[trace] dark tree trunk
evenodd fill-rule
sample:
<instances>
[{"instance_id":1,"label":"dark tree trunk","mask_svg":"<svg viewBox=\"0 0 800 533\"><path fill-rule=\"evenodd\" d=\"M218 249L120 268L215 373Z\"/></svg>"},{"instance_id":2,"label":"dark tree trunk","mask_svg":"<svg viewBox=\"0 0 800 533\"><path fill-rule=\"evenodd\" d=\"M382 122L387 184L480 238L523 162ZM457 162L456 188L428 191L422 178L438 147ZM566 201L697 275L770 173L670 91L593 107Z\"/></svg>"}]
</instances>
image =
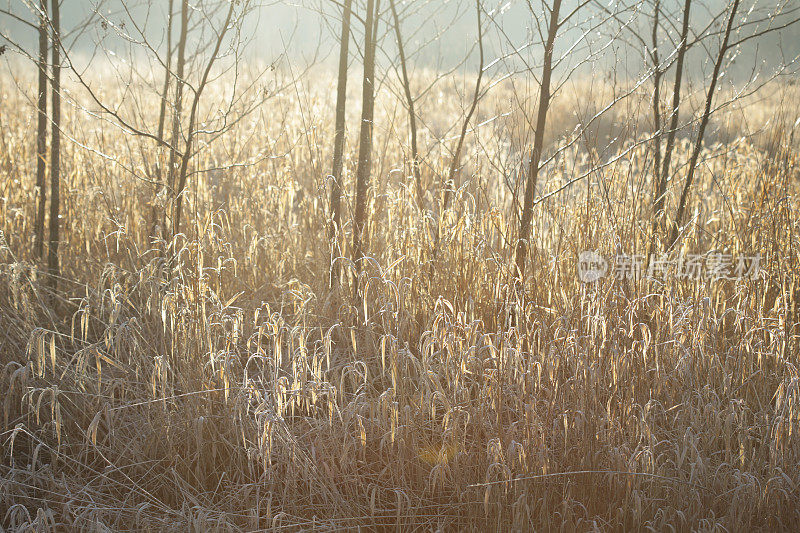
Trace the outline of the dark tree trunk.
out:
<instances>
[{"instance_id":1,"label":"dark tree trunk","mask_svg":"<svg viewBox=\"0 0 800 533\"><path fill-rule=\"evenodd\" d=\"M411 159L412 173L415 181L417 206L421 209L423 208L423 191L421 183L420 167L418 151L417 132L415 105L414 99L412 96L408 74L407 65L400 26L400 23L395 4L395 0L390 0L391 9L393 17L395 32L400 60L403 86L408 108L412 158Z\"/></svg>"},{"instance_id":2,"label":"dark tree trunk","mask_svg":"<svg viewBox=\"0 0 800 533\"><path fill-rule=\"evenodd\" d=\"M164 133L166 118L167 102L169 95L170 82L172 75L172 31L174 15L174 0L169 0L168 5L168 16L167 27L165 68L163 85L161 95L157 132L157 139L160 143L164 141ZM160 190L163 186L162 180L163 174L163 154L160 145L157 149L156 186L155 195L159 194ZM153 201L151 220L152 225L151 232L155 236L159 219L163 216L158 210L157 202Z\"/></svg>"},{"instance_id":3,"label":"dark tree trunk","mask_svg":"<svg viewBox=\"0 0 800 533\"><path fill-rule=\"evenodd\" d=\"M51 156L50 227L48 257L48 274L51 288L56 291L60 274L58 253L60 220L59 221L60 203L60 129L61 112L60 89L60 21L59 0L52 0L52 11L51 15L53 36L52 49L52 121Z\"/></svg>"},{"instance_id":4,"label":"dark tree trunk","mask_svg":"<svg viewBox=\"0 0 800 533\"><path fill-rule=\"evenodd\" d=\"M728 47L729 41L740 0L734 0L728 19L721 47L717 55L711 80L707 93L704 110L688 168L688 174L680 198L668 248L672 248L678 239L689 192L693 182L706 128L710 117L714 94Z\"/></svg>"},{"instance_id":5,"label":"dark tree trunk","mask_svg":"<svg viewBox=\"0 0 800 533\"><path fill-rule=\"evenodd\" d=\"M235 2L230 2L227 15L222 28L217 38L215 46L208 63L207 63L196 91L195 91L189 116L189 120L186 141L181 161L178 187L176 193L176 200L174 230L173 236L180 231L182 208L183 193L187 182L189 161L192 154L194 138L196 134L195 129L196 120L199 103L203 92L208 82L209 75L217 57L223 41L228 30L236 4Z\"/></svg>"},{"instance_id":6,"label":"dark tree trunk","mask_svg":"<svg viewBox=\"0 0 800 533\"><path fill-rule=\"evenodd\" d=\"M176 85L172 125L171 144L168 168L168 184L170 201L174 201L176 193L175 189L176 167L178 155L177 149L180 143L180 122L182 110L183 94L185 70L185 53L188 27L189 9L188 0L182 0L181 11L181 26L178 45L178 53L176 71ZM177 230L174 224L174 217L173 220L173 237Z\"/></svg>"},{"instance_id":7,"label":"dark tree trunk","mask_svg":"<svg viewBox=\"0 0 800 533\"><path fill-rule=\"evenodd\" d=\"M655 135L653 141L654 157L653 170L652 174L653 178L654 210L656 201L663 193L659 194L661 170L662 148L662 114L660 90L663 73L660 63L660 57L658 49L658 36L660 12L660 0L655 0L651 38L652 46L651 58L654 70L654 91L652 101L652 107ZM649 266L650 258L653 254L658 230L658 218L654 212L651 235L647 259Z\"/></svg>"},{"instance_id":8,"label":"dark tree trunk","mask_svg":"<svg viewBox=\"0 0 800 533\"><path fill-rule=\"evenodd\" d=\"M331 220L329 230L329 238L333 247L333 254L330 267L329 288L333 289L339 278L337 255L341 255L339 244L339 232L341 228L341 205L343 170L343 156L345 140L345 121L347 86L347 76L350 33L350 25L352 10L352 0L345 0L340 41L340 51L338 72L334 148L332 167L331 214Z\"/></svg>"},{"instance_id":9,"label":"dark tree trunk","mask_svg":"<svg viewBox=\"0 0 800 533\"><path fill-rule=\"evenodd\" d=\"M35 255L39 260L43 259L45 211L47 194L46 190L47 128L47 53L48 41L47 0L40 0L40 7L41 11L39 29L38 84L38 93L37 108L38 114L36 143L37 153L36 184L38 196L37 213L35 223Z\"/></svg>"},{"instance_id":10,"label":"dark tree trunk","mask_svg":"<svg viewBox=\"0 0 800 533\"><path fill-rule=\"evenodd\" d=\"M460 164L461 155L469 124L476 109L479 100L485 60L483 42L483 32L480 0L476 0L479 58L479 69L470 109L465 117L447 175L444 179L442 186L444 194L439 218L434 228L432 259L429 266L429 280L432 282L439 249L442 218L448 208L452 194L455 188L455 176Z\"/></svg>"},{"instance_id":11,"label":"dark tree trunk","mask_svg":"<svg viewBox=\"0 0 800 533\"><path fill-rule=\"evenodd\" d=\"M358 274L361 268L361 261L363 257L363 242L365 238L366 206L367 202L371 167L371 159L374 107L375 40L377 23L376 18L377 7L376 0L368 0L365 27L365 39L364 70L362 88L362 110L358 162L356 177L356 202L354 218L353 247L353 260L355 264L357 273L356 280L354 286L356 295L358 290Z\"/></svg>"},{"instance_id":12,"label":"dark tree trunk","mask_svg":"<svg viewBox=\"0 0 800 533\"><path fill-rule=\"evenodd\" d=\"M656 132L654 140L654 167L653 176L656 177L660 175L661 161L661 129L662 125L661 114L661 105L660 96L661 78L663 73L660 64L658 45L658 35L660 11L660 0L655 0L654 14L651 38L652 42L652 59L654 67L654 90L652 102L652 108L654 123L654 128Z\"/></svg>"},{"instance_id":13,"label":"dark tree trunk","mask_svg":"<svg viewBox=\"0 0 800 533\"><path fill-rule=\"evenodd\" d=\"M554 43L559 26L558 22L561 0L555 0L550 13L550 19L542 69L542 79L539 96L536 129L534 137L534 145L530 157L519 238L517 242L515 262L519 279L523 279L530 235L533 210L533 204L543 146L547 116L551 97L550 88L551 81Z\"/></svg>"},{"instance_id":14,"label":"dark tree trunk","mask_svg":"<svg viewBox=\"0 0 800 533\"><path fill-rule=\"evenodd\" d=\"M169 12L168 16L166 42L166 55L164 79L162 90L159 113L157 136L159 140L163 140L164 136L164 129L166 113L166 108L170 83L170 79L172 75L171 71L172 51L172 36L173 16L174 0L169 0L168 7ZM161 169L159 167L159 178Z\"/></svg>"},{"instance_id":15,"label":"dark tree trunk","mask_svg":"<svg viewBox=\"0 0 800 533\"><path fill-rule=\"evenodd\" d=\"M462 125L462 127L450 167L444 185L444 196L442 212L448 209L450 199L455 186L454 179L460 163L462 149L466 136L469 123L476 109L480 96L480 89L483 75L484 63L483 33L480 0L476 0L477 12L478 37L479 57L479 70L472 102L469 110ZM437 231L437 244L438 242L438 229Z\"/></svg>"},{"instance_id":16,"label":"dark tree trunk","mask_svg":"<svg viewBox=\"0 0 800 533\"><path fill-rule=\"evenodd\" d=\"M661 171L654 194L653 225L653 233L652 240L653 244L659 239L658 235L664 215L664 206L670 166L679 119L679 110L681 98L681 86L684 60L688 46L688 33L692 0L685 0L680 40L676 62L676 70L673 89L670 123Z\"/></svg>"}]
</instances>

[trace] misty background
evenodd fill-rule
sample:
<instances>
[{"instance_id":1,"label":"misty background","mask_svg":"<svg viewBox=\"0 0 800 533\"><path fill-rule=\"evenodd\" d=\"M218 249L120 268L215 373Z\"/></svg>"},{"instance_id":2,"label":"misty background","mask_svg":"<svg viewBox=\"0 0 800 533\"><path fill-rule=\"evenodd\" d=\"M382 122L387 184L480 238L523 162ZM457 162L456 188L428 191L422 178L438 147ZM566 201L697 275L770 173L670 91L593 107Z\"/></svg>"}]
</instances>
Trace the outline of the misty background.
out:
<instances>
[{"instance_id":1,"label":"misty background","mask_svg":"<svg viewBox=\"0 0 800 533\"><path fill-rule=\"evenodd\" d=\"M62 29L74 59L93 65L104 56L131 60L142 52L139 42L144 35L153 48L163 55L169 6L167 0L65 0L61 6ZM296 63L334 65L337 56L341 6L337 0L311 0L279 1L257 0L242 30L248 43L244 50L246 57L268 63L287 58ZM438 71L460 68L467 72L477 69L477 32L475 3L469 0L407 0L397 2L409 61L415 67L429 67ZM576 64L593 53L591 64L583 67L597 70L600 75L604 67L622 67L632 78L642 71L642 47L630 38L631 30L640 25L645 35L653 8L651 2L622 0L593 3L571 22L571 27L559 41L560 53L569 50L576 59L566 62ZM484 11L484 44L488 68L499 68L503 58L512 61L517 57L535 60L541 56L542 44L535 25L535 17L545 17L540 2L526 0L488 0L482 3ZM769 71L775 64L788 64L793 72L800 52L800 24L747 42L738 51L729 71L731 76L752 76L754 70ZM0 33L10 52L7 56L35 56L37 43L35 27L37 0L4 0L0 14ZM381 2L381 25L379 29L382 48L378 61L384 66L396 60L396 48L388 0ZM791 0L748 0L743 5L741 20L756 19L783 5L785 19L800 10ZM662 58L675 49L668 39L676 40L683 2L679 0L662 0L662 23L672 36L664 35ZM727 8L727 0L706 0L693 3L693 28L699 31ZM691 72L703 74L716 42L691 50L689 62L695 66ZM364 23L354 17L354 38L357 44L350 53L359 60ZM198 31L188 37L199 50L210 38L210 32ZM620 20L598 26L608 9L621 12ZM200 8L216 4L199 0L191 23L198 23ZM746 25L744 32L755 33L765 30L766 24ZM363 14L365 0L355 0L355 15ZM575 6L576 0L566 0L561 12L567 13ZM172 34L175 39L180 21L176 18ZM713 24L721 25L725 17L719 17ZM771 23L779 26L782 18ZM181 1L175 0L176 11Z\"/></svg>"}]
</instances>

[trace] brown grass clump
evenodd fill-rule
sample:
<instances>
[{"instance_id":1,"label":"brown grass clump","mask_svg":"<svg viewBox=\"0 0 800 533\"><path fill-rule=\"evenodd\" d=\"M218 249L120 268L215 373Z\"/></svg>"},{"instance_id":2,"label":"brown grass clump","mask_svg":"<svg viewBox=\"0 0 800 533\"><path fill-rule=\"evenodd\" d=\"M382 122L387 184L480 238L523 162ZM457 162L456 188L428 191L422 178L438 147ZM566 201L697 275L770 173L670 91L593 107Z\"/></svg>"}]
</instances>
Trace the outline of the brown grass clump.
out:
<instances>
[{"instance_id":1,"label":"brown grass clump","mask_svg":"<svg viewBox=\"0 0 800 533\"><path fill-rule=\"evenodd\" d=\"M450 211L441 214L441 246L432 256L432 221L415 205L398 102L384 94L378 107L368 255L358 299L326 289L331 249L326 230L332 111L324 83L300 97L277 95L262 112L197 156L188 195L185 231L170 242L151 240L151 214L157 201L149 184L130 176L147 165L135 139L75 108L66 108L63 198L62 293L49 294L31 250L34 215L32 118L17 87L3 78L0 166L0 381L3 392L0 460L0 526L10 530L138 530L255 531L376 529L419 530L791 530L800 520L800 271L799 162L791 116L768 122L783 106L761 99L744 109L766 129L751 137L726 138L725 115L715 118L723 144L708 142L702 159L684 252L761 255L762 276L743 280L680 279L579 283L574 270L579 251L644 253L649 239L652 153L635 139L646 133L646 120L622 113L605 128L628 127L611 155L585 139L552 159L539 185L544 195L586 171L589 177L537 207L531 267L523 289L511 288L512 195L499 171L521 131L512 114L489 120L506 103L502 86L482 104ZM444 141L427 132L423 182L432 202L450 158ZM458 106L421 102L431 127L458 122ZM575 129L574 106L558 102L552 143ZM680 170L691 149L683 139L673 164ZM348 192L355 155L346 161ZM429 97L453 103L454 92Z\"/></svg>"}]
</instances>

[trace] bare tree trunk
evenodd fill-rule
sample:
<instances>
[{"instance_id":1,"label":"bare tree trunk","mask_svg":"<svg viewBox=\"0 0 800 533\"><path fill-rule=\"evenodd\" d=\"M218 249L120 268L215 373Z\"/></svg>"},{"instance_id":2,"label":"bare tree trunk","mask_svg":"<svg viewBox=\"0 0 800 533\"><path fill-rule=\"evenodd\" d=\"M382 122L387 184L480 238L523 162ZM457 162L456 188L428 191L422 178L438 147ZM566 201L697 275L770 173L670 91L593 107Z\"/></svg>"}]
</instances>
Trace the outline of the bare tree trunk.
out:
<instances>
[{"instance_id":1,"label":"bare tree trunk","mask_svg":"<svg viewBox=\"0 0 800 533\"><path fill-rule=\"evenodd\" d=\"M676 70L673 88L672 102L669 128L663 162L661 168L661 173L654 194L653 225L652 246L658 239L659 229L664 216L664 207L666 191L675 139L677 131L679 118L679 110L681 98L681 88L684 60L688 46L688 33L692 0L685 0L680 40L676 62Z\"/></svg>"},{"instance_id":2,"label":"bare tree trunk","mask_svg":"<svg viewBox=\"0 0 800 533\"><path fill-rule=\"evenodd\" d=\"M400 23L395 4L395 0L390 0L390 4L393 16L394 25L400 59L403 86L408 107L412 157L411 164L416 187L416 197L418 208L423 209L424 196L421 181L420 168L418 152L417 131L415 107L415 103L411 91L407 68L407 64L400 27Z\"/></svg>"},{"instance_id":3,"label":"bare tree trunk","mask_svg":"<svg viewBox=\"0 0 800 533\"><path fill-rule=\"evenodd\" d=\"M188 173L189 160L192 154L193 141L196 134L195 129L196 116L201 96L208 82L208 77L218 55L228 29L237 2L230 2L226 18L223 27L216 40L215 47L205 68L199 84L193 98L189 119L187 134L187 138L182 157L180 171L178 187L176 193L176 200L173 236L180 231L182 208L183 193L185 189Z\"/></svg>"},{"instance_id":4,"label":"bare tree trunk","mask_svg":"<svg viewBox=\"0 0 800 533\"><path fill-rule=\"evenodd\" d=\"M655 0L653 22L651 38L652 42L652 53L651 55L654 66L654 89L652 103L652 107L654 126L656 133L654 140L654 169L653 174L654 178L660 175L661 161L661 129L662 125L661 116L661 107L660 94L661 78L663 74L660 64L658 48L658 35L660 11L660 0Z\"/></svg>"},{"instance_id":5,"label":"bare tree trunk","mask_svg":"<svg viewBox=\"0 0 800 533\"><path fill-rule=\"evenodd\" d=\"M651 57L654 67L654 89L652 103L652 107L655 135L653 140L654 156L653 172L654 204L659 195L659 187L661 172L661 157L662 116L660 91L663 72L660 63L658 48L658 35L660 12L660 0L655 0L651 37L652 47ZM658 228L658 218L654 213L652 230L647 258L648 266L654 249Z\"/></svg>"},{"instance_id":6,"label":"bare tree trunk","mask_svg":"<svg viewBox=\"0 0 800 533\"><path fill-rule=\"evenodd\" d=\"M170 82L172 75L172 31L174 16L174 0L169 0L168 7L169 14L168 15L166 45L166 55L164 79L161 95L157 133L157 138L159 142L163 142L166 117L167 102L169 95ZM162 181L163 171L163 164L161 144L157 148L156 189L155 194L158 195L163 185ZM158 222L162 215L158 211L159 207L155 201L152 206L151 223L152 223L151 234L155 236Z\"/></svg>"},{"instance_id":7,"label":"bare tree trunk","mask_svg":"<svg viewBox=\"0 0 800 533\"><path fill-rule=\"evenodd\" d=\"M679 202L668 248L672 248L678 239L689 192L691 188L703 142L705 131L710 117L714 94L729 43L730 37L740 0L734 0L727 22L722 44L716 59L710 84L707 93L704 110L699 127L698 134L691 157L686 180Z\"/></svg>"},{"instance_id":8,"label":"bare tree trunk","mask_svg":"<svg viewBox=\"0 0 800 533\"><path fill-rule=\"evenodd\" d=\"M51 15L53 36L52 55L52 103L51 158L51 179L50 228L48 254L48 274L50 286L54 292L57 290L58 278L60 274L58 251L59 242L60 180L60 127L61 113L60 90L60 22L59 0L52 0L52 11Z\"/></svg>"},{"instance_id":9,"label":"bare tree trunk","mask_svg":"<svg viewBox=\"0 0 800 533\"><path fill-rule=\"evenodd\" d=\"M185 71L185 52L188 28L189 8L188 0L182 0L181 11L181 28L179 38L178 47L175 98L172 126L171 143L168 170L168 185L170 201L174 200L175 196L175 180L176 172L177 148L179 144L180 124L182 109L183 92ZM173 218L173 236L177 233Z\"/></svg>"},{"instance_id":10,"label":"bare tree trunk","mask_svg":"<svg viewBox=\"0 0 800 533\"><path fill-rule=\"evenodd\" d=\"M521 221L519 238L517 242L515 262L519 279L523 279L533 212L533 201L538 178L539 168L543 146L547 118L551 95L550 88L552 73L554 43L559 26L558 19L562 0L554 0L553 6L550 12L550 18L542 71L542 81L539 95L536 130L534 136L534 144L530 159Z\"/></svg>"},{"instance_id":11,"label":"bare tree trunk","mask_svg":"<svg viewBox=\"0 0 800 533\"><path fill-rule=\"evenodd\" d=\"M454 185L454 178L460 162L461 153L465 139L469 123L476 108L480 95L480 90L484 67L484 59L483 36L481 11L480 0L476 0L477 12L478 35L479 55L480 59L479 70L472 102L468 113L464 121L454 155L445 182L442 212L447 210Z\"/></svg>"},{"instance_id":12,"label":"bare tree trunk","mask_svg":"<svg viewBox=\"0 0 800 533\"><path fill-rule=\"evenodd\" d=\"M171 79L172 43L172 36L173 16L174 0L169 0L168 7L169 12L167 25L166 46L166 65L160 105L158 125L157 135L158 139L163 140L166 111L166 107L168 96L170 77ZM161 169L160 165L158 170L160 178Z\"/></svg>"},{"instance_id":13,"label":"bare tree trunk","mask_svg":"<svg viewBox=\"0 0 800 533\"><path fill-rule=\"evenodd\" d=\"M371 168L371 156L374 110L375 41L377 24L376 17L377 9L376 0L368 0L365 27L365 38L364 69L362 87L362 110L358 162L356 177L356 202L354 218L353 247L353 260L356 266L356 272L360 273L363 254L363 243L364 237L366 208ZM354 295L358 290L358 273L354 285Z\"/></svg>"},{"instance_id":14,"label":"bare tree trunk","mask_svg":"<svg viewBox=\"0 0 800 533\"><path fill-rule=\"evenodd\" d=\"M350 25L352 10L352 0L345 0L340 41L340 51L338 72L334 148L332 168L332 175L333 179L330 202L331 206L331 220L329 230L329 238L334 247L334 254L339 253L339 233L341 229L341 206L343 171L343 156L345 140L345 120L347 89L347 76L350 33ZM336 257L331 258L329 286L332 290L339 279L339 269Z\"/></svg>"},{"instance_id":15,"label":"bare tree trunk","mask_svg":"<svg viewBox=\"0 0 800 533\"><path fill-rule=\"evenodd\" d=\"M429 280L432 281L435 270L435 265L439 250L442 216L447 211L455 184L454 183L455 177L461 158L461 153L467 132L468 126L475 111L479 100L485 60L483 42L483 32L480 0L476 0L479 56L479 69L472 101L468 112L464 120L449 169L442 185L444 196L439 218L436 223L433 234L433 244L432 259L429 266Z\"/></svg>"},{"instance_id":16,"label":"bare tree trunk","mask_svg":"<svg viewBox=\"0 0 800 533\"><path fill-rule=\"evenodd\" d=\"M40 0L39 48L38 65L38 96L37 107L38 113L36 142L37 154L36 184L38 195L37 213L35 223L35 254L38 259L42 260L44 245L44 232L46 195L47 121L47 53L48 42L47 0Z\"/></svg>"}]
</instances>

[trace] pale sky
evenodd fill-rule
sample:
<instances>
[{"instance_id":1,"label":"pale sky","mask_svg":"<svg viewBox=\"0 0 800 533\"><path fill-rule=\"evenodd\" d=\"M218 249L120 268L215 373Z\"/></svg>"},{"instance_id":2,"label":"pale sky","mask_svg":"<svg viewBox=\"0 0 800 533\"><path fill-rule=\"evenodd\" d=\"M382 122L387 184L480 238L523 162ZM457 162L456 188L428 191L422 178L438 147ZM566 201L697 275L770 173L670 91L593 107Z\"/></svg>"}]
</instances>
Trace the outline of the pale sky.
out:
<instances>
[{"instance_id":1,"label":"pale sky","mask_svg":"<svg viewBox=\"0 0 800 533\"><path fill-rule=\"evenodd\" d=\"M289 1L257 0L261 7L248 18L245 33L254 39L248 53L267 61L274 59L286 48L290 56L309 59L318 50L321 59L334 60L338 49L333 32L338 32L338 6L331 0L297 0ZM418 64L448 68L459 62L476 43L476 10L472 0L397 0L399 11L417 11L403 21L407 52L420 51L411 61ZM125 24L124 31L134 35L130 16L142 27L155 47L163 46L168 0L62 0L62 28L66 31L73 30L94 13L94 23L74 42L76 52L90 50L99 42L122 57L130 50L113 30L103 30L98 12L116 25ZM526 0L484 0L484 9L494 15L494 23L485 16L487 63L511 50L511 40L516 48L533 39L533 19ZM786 59L800 54L800 24L791 29L761 41L757 51L754 45L743 51L738 63L744 71L752 67L753 55L757 52L760 61L778 59L781 48ZM0 14L0 32L32 53L37 49L35 31L7 15ZM711 13L719 12L726 0L705 0L694 5L694 25L701 26ZM575 19L585 28L591 24L591 14L598 16L602 7L639 5L636 0L603 0L591 6L584 17ZM29 6L39 0L0 0L0 6L26 20L36 20ZM394 34L388 32L391 19L388 0L382 0L385 59L394 55ZM665 11L673 15L663 17L677 27L682 0L663 0ZM782 0L744 0L740 11L744 14L754 2L759 9L767 9ZM608 41L611 28L609 25L601 34L592 33L588 40L595 48ZM563 50L573 44L581 33L574 29L559 41ZM524 52L535 59L541 53L541 42L536 42ZM354 33L360 42L362 28L354 20ZM562 12L567 13L576 0L566 0ZM358 14L363 12L365 0L356 0ZM208 4L214 0L194 0L191 5ZM607 52L612 60L620 53L618 48ZM649 15L650 3L641 8ZM534 8L540 4L532 0ZM796 0L788 0L791 7ZM175 0L176 9L181 1ZM199 20L196 12L192 19ZM629 56L637 59L636 52ZM623 31L622 36L631 37Z\"/></svg>"}]
</instances>

